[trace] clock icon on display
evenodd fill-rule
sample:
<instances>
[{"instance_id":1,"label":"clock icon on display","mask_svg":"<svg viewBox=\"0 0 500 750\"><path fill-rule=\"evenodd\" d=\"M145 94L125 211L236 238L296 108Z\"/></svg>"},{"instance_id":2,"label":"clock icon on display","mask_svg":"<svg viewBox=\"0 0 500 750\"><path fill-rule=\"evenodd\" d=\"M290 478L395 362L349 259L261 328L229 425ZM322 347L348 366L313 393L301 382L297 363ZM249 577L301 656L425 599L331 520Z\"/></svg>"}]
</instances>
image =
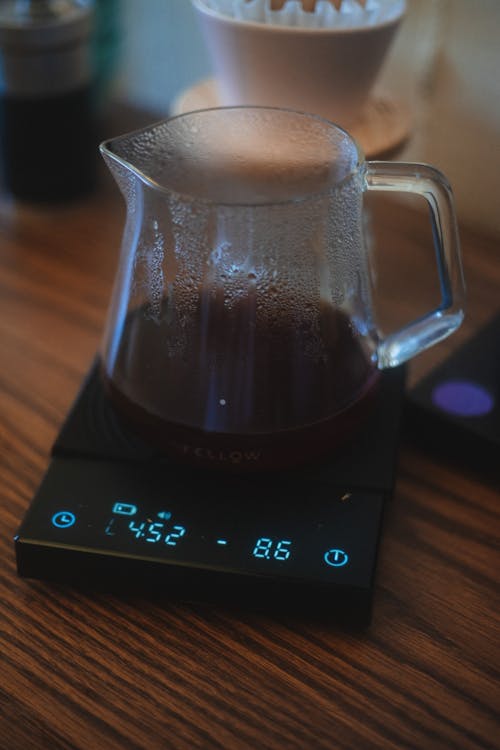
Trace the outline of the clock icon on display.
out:
<instances>
[{"instance_id":1,"label":"clock icon on display","mask_svg":"<svg viewBox=\"0 0 500 750\"><path fill-rule=\"evenodd\" d=\"M63 529L68 528L74 525L76 520L76 516L72 512L68 511L57 511L52 517L52 522L53 526Z\"/></svg>"}]
</instances>

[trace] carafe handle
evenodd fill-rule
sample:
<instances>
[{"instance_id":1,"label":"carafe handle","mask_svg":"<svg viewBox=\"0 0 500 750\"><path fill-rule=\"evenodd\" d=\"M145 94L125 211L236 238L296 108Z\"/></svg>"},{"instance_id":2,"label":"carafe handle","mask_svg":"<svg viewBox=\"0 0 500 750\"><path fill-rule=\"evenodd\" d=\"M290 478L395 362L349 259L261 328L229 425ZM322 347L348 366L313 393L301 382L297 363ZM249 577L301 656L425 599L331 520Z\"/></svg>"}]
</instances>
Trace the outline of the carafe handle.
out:
<instances>
[{"instance_id":1,"label":"carafe handle","mask_svg":"<svg viewBox=\"0 0 500 750\"><path fill-rule=\"evenodd\" d=\"M378 361L380 369L397 366L448 336L460 326L464 316L465 288L460 253L460 248L456 216L451 188L443 174L438 170L428 165L413 163L367 162L365 172L366 188L370 190L413 193L424 197L429 205L433 236L441 290L441 301L439 306L395 332L380 339L378 346Z\"/></svg>"}]
</instances>

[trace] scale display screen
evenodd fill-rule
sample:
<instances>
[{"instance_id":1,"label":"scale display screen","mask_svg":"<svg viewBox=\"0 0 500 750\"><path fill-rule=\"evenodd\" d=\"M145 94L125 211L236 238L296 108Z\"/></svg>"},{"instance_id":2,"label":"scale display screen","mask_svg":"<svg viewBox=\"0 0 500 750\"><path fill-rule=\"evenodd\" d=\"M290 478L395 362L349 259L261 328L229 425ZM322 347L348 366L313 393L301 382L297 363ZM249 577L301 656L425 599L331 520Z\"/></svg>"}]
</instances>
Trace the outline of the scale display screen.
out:
<instances>
[{"instance_id":1,"label":"scale display screen","mask_svg":"<svg viewBox=\"0 0 500 750\"><path fill-rule=\"evenodd\" d=\"M375 494L345 491L327 484L304 481L229 479L221 480L202 478L178 481L160 467L142 467L83 460L55 459L18 534L17 546L36 544L43 547L118 558L153 561L168 568L184 567L209 569L253 576L319 582L323 584L365 585L371 578L376 553L383 497Z\"/></svg>"}]
</instances>

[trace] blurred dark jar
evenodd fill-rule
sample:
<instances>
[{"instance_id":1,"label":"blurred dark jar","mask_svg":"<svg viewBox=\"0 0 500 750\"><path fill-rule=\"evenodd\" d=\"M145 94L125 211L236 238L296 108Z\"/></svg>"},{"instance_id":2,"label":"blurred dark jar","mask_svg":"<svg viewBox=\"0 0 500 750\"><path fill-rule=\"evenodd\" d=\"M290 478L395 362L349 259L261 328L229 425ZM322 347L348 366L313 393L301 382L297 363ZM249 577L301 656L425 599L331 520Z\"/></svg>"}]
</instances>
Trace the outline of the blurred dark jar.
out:
<instances>
[{"instance_id":1,"label":"blurred dark jar","mask_svg":"<svg viewBox=\"0 0 500 750\"><path fill-rule=\"evenodd\" d=\"M4 189L20 200L39 202L57 202L72 199L88 193L95 184L97 162L93 84L92 34L93 30L93 3L87 0L0 0L0 118L1 170Z\"/></svg>"}]
</instances>

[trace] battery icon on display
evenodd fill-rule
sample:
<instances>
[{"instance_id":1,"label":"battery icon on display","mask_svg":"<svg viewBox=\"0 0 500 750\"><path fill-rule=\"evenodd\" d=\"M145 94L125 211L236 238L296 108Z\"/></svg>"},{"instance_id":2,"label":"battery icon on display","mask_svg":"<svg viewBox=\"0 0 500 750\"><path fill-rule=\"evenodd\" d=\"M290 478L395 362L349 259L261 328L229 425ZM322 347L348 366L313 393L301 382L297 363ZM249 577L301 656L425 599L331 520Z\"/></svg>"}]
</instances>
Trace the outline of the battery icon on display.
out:
<instances>
[{"instance_id":1,"label":"battery icon on display","mask_svg":"<svg viewBox=\"0 0 500 750\"><path fill-rule=\"evenodd\" d=\"M137 513L137 507L132 504L118 502L114 504L112 512L115 514L127 515L131 516Z\"/></svg>"}]
</instances>

